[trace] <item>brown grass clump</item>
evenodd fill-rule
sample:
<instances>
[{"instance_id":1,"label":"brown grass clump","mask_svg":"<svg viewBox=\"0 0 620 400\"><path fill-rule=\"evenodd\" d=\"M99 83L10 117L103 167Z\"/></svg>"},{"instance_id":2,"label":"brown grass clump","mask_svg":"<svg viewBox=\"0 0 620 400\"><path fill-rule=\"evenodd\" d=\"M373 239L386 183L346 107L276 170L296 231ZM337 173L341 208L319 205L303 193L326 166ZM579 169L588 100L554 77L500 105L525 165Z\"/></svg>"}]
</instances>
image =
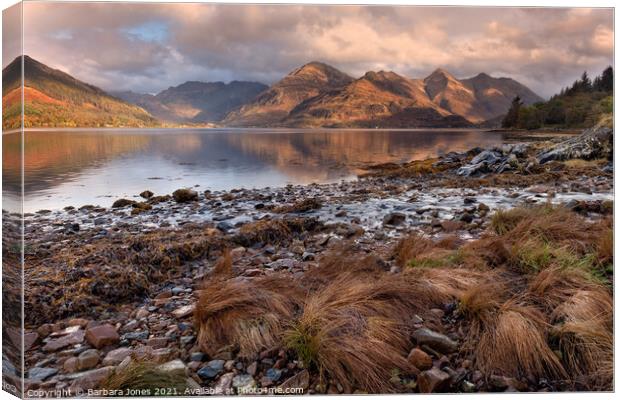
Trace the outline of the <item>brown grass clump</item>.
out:
<instances>
[{"instance_id":1,"label":"brown grass clump","mask_svg":"<svg viewBox=\"0 0 620 400\"><path fill-rule=\"evenodd\" d=\"M216 262L213 269L213 276L219 278L228 278L233 275L232 264L233 264L230 249L226 248L221 256Z\"/></svg>"},{"instance_id":2,"label":"brown grass clump","mask_svg":"<svg viewBox=\"0 0 620 400\"><path fill-rule=\"evenodd\" d=\"M593 242L601 228L600 224L590 223L585 219L577 214L563 207L555 207L543 206L527 209L531 213L521 220L511 229L504 234L504 238L510 242L514 243L526 240L537 239L547 243L553 243L554 246L561 247L565 247L569 250L577 254L584 254L593 249Z\"/></svg>"},{"instance_id":3,"label":"brown grass clump","mask_svg":"<svg viewBox=\"0 0 620 400\"><path fill-rule=\"evenodd\" d=\"M576 290L570 298L555 309L551 318L556 322L555 333L559 339L559 346L564 364L575 382L586 387L601 390L611 390L613 383L613 301L610 295L602 290Z\"/></svg>"},{"instance_id":4,"label":"brown grass clump","mask_svg":"<svg viewBox=\"0 0 620 400\"><path fill-rule=\"evenodd\" d=\"M393 277L385 277L381 279L365 278L349 273L345 273L324 288L307 296L301 315L285 334L285 344L297 353L306 365L319 371L323 377L327 375L344 385L350 385L375 393L387 392L393 389L390 383L391 371L396 368L402 371L410 370L406 357L410 345L407 327L403 317L420 308L425 300L416 298L410 286L403 281Z\"/></svg>"},{"instance_id":5,"label":"brown grass clump","mask_svg":"<svg viewBox=\"0 0 620 400\"><path fill-rule=\"evenodd\" d=\"M449 236L436 241L417 233L413 233L400 239L394 248L392 254L398 266L403 267L407 266L422 267L445 267L453 264L457 261L458 255L454 250L458 247L459 241L455 236Z\"/></svg>"},{"instance_id":6,"label":"brown grass clump","mask_svg":"<svg viewBox=\"0 0 620 400\"><path fill-rule=\"evenodd\" d=\"M290 205L281 206L276 208L273 212L280 213L302 213L314 210L319 209L323 206L322 202L318 199L314 198L306 198L306 199L298 201Z\"/></svg>"},{"instance_id":7,"label":"brown grass clump","mask_svg":"<svg viewBox=\"0 0 620 400\"><path fill-rule=\"evenodd\" d=\"M236 241L245 246L248 247L256 243L271 244L279 244L288 243L292 238L292 233L287 224L281 220L263 220L246 224L241 227L237 236Z\"/></svg>"},{"instance_id":8,"label":"brown grass clump","mask_svg":"<svg viewBox=\"0 0 620 400\"><path fill-rule=\"evenodd\" d=\"M518 207L508 210L497 210L492 216L490 224L491 227L494 232L499 235L503 235L514 229L522 221L532 216L535 209L531 209Z\"/></svg>"},{"instance_id":9,"label":"brown grass clump","mask_svg":"<svg viewBox=\"0 0 620 400\"><path fill-rule=\"evenodd\" d=\"M206 282L197 304L194 317L198 332L198 343L204 352L213 356L221 349L231 345L239 349L239 356L246 358L253 358L262 350L272 348L280 342L284 326L291 321L300 302L301 292L289 276L275 275L250 279L210 280Z\"/></svg>"},{"instance_id":10,"label":"brown grass clump","mask_svg":"<svg viewBox=\"0 0 620 400\"><path fill-rule=\"evenodd\" d=\"M113 396L127 396L127 390L138 391L149 391L150 395L154 395L156 390L166 390L175 391L179 395L183 394L188 387L188 378L184 372L165 371L156 364L149 361L140 361L132 360L131 363L123 368L118 368L98 386L98 389L113 391Z\"/></svg>"},{"instance_id":11,"label":"brown grass clump","mask_svg":"<svg viewBox=\"0 0 620 400\"><path fill-rule=\"evenodd\" d=\"M404 271L403 278L411 287L418 298L426 300L427 308L435 306L440 306L458 299L462 296L465 291L478 284L486 279L486 272L475 271L467 268L429 268L425 269L411 268Z\"/></svg>"},{"instance_id":12,"label":"brown grass clump","mask_svg":"<svg viewBox=\"0 0 620 400\"><path fill-rule=\"evenodd\" d=\"M385 266L383 260L375 254L367 254L362 252L351 243L344 243L327 252L319 258L319 265L309 270L304 274L303 281L304 287L314 290L325 286L343 274L347 273L362 276L373 276L378 277L385 273Z\"/></svg>"},{"instance_id":13,"label":"brown grass clump","mask_svg":"<svg viewBox=\"0 0 620 400\"><path fill-rule=\"evenodd\" d=\"M566 376L563 366L549 346L547 340L547 333L548 327L542 314L533 307L525 305L513 300L509 300L501 306L496 313L488 313L482 318L483 329L475 347L476 364L484 374L489 375L496 373L508 376L526 376L531 374L536 377L558 378Z\"/></svg>"},{"instance_id":14,"label":"brown grass clump","mask_svg":"<svg viewBox=\"0 0 620 400\"><path fill-rule=\"evenodd\" d=\"M610 228L602 230L596 242L596 250L598 262L601 264L607 264L613 261L614 246L613 235L613 230Z\"/></svg>"}]
</instances>

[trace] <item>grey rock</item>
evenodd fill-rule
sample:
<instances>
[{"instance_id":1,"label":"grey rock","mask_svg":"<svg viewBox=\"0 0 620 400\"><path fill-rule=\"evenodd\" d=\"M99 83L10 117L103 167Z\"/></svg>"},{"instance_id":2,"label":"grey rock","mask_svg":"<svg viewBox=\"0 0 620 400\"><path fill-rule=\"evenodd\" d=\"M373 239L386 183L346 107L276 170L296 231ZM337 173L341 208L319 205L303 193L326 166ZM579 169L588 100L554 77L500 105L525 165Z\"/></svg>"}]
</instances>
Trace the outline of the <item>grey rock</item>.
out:
<instances>
[{"instance_id":1,"label":"grey rock","mask_svg":"<svg viewBox=\"0 0 620 400\"><path fill-rule=\"evenodd\" d=\"M390 225L394 226L402 224L405 220L407 216L403 213L398 212L394 212L386 215L383 219L383 224L386 225Z\"/></svg>"},{"instance_id":2,"label":"grey rock","mask_svg":"<svg viewBox=\"0 0 620 400\"><path fill-rule=\"evenodd\" d=\"M455 352L457 349L457 343L445 335L431 330L426 328L422 328L415 331L412 336L415 341L420 345L427 345L435 350L436 350L445 354L449 354Z\"/></svg>"},{"instance_id":3,"label":"grey rock","mask_svg":"<svg viewBox=\"0 0 620 400\"><path fill-rule=\"evenodd\" d=\"M211 379L217 376L221 372L223 371L225 362L224 360L213 360L208 362L206 366L200 369L197 373L201 378L206 379Z\"/></svg>"},{"instance_id":4,"label":"grey rock","mask_svg":"<svg viewBox=\"0 0 620 400\"><path fill-rule=\"evenodd\" d=\"M600 158L610 157L613 152L613 129L605 127L598 127L585 130L578 136L566 140L556 145L537 154L536 159L540 165L552 161L559 161L573 159L583 159L588 160Z\"/></svg>"},{"instance_id":5,"label":"grey rock","mask_svg":"<svg viewBox=\"0 0 620 400\"><path fill-rule=\"evenodd\" d=\"M232 381L232 386L237 389L238 394L243 394L255 387L256 383L254 379L251 375L245 374L241 374L234 377Z\"/></svg>"},{"instance_id":6,"label":"grey rock","mask_svg":"<svg viewBox=\"0 0 620 400\"><path fill-rule=\"evenodd\" d=\"M58 370L54 368L43 368L35 367L31 369L30 369L28 374L28 378L31 380L36 381L43 381L52 376L56 375L58 372Z\"/></svg>"},{"instance_id":7,"label":"grey rock","mask_svg":"<svg viewBox=\"0 0 620 400\"><path fill-rule=\"evenodd\" d=\"M284 381L279 387L283 389L300 388L304 390L304 393L308 389L309 385L310 377L308 370L303 370L290 378Z\"/></svg>"},{"instance_id":8,"label":"grey rock","mask_svg":"<svg viewBox=\"0 0 620 400\"><path fill-rule=\"evenodd\" d=\"M274 382L279 380L281 378L282 374L282 370L274 368L269 368L265 373L265 377Z\"/></svg>"}]
</instances>

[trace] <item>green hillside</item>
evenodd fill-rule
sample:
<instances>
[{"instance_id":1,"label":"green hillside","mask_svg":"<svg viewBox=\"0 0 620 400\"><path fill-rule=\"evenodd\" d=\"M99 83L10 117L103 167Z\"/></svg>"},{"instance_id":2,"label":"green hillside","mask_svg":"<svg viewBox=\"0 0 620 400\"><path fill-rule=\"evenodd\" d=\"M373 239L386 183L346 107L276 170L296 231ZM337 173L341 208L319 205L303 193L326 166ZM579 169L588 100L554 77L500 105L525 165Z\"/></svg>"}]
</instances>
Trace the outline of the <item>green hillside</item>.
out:
<instances>
[{"instance_id":1,"label":"green hillside","mask_svg":"<svg viewBox=\"0 0 620 400\"><path fill-rule=\"evenodd\" d=\"M61 71L53 69L27 56L24 56L24 111L25 127L153 127L160 126L159 121L141 108L111 96L99 88L80 81ZM20 77L21 73L21 59L17 58L3 70L3 129L19 128L21 105Z\"/></svg>"},{"instance_id":2,"label":"green hillside","mask_svg":"<svg viewBox=\"0 0 620 400\"><path fill-rule=\"evenodd\" d=\"M555 95L545 102L539 102L529 106L524 106L519 97L515 98L509 111L502 121L502 128L539 129L544 127L553 128L584 128L594 126L606 114L613 113L613 70L611 66L604 70L602 74L591 80L586 72L568 88L563 89L559 94Z\"/></svg>"}]
</instances>

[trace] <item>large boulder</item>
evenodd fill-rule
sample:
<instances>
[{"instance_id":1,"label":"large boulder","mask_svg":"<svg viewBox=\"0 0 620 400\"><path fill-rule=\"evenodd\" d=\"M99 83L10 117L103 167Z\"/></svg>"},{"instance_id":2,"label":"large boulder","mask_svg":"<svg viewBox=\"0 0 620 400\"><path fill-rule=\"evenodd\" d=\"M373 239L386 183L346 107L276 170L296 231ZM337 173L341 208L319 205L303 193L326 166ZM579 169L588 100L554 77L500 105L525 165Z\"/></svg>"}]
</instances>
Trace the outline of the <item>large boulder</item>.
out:
<instances>
[{"instance_id":1,"label":"large boulder","mask_svg":"<svg viewBox=\"0 0 620 400\"><path fill-rule=\"evenodd\" d=\"M190 189L179 189L173 192L173 197L176 202L181 203L189 202L198 200L198 193Z\"/></svg>"},{"instance_id":2,"label":"large boulder","mask_svg":"<svg viewBox=\"0 0 620 400\"><path fill-rule=\"evenodd\" d=\"M581 159L588 160L602 158L610 158L613 153L613 129L608 127L597 127L585 130L579 135L566 140L548 149L541 151L536 157L538 163L543 164L552 161L560 161L572 159Z\"/></svg>"}]
</instances>

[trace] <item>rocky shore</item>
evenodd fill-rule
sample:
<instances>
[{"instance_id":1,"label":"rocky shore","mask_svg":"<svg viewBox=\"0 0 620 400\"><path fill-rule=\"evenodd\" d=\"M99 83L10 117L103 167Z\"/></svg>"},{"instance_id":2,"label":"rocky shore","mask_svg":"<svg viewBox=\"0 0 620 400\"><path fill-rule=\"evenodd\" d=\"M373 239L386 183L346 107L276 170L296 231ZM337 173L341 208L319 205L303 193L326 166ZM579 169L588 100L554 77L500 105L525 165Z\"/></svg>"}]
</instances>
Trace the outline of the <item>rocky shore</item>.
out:
<instances>
[{"instance_id":1,"label":"rocky shore","mask_svg":"<svg viewBox=\"0 0 620 400\"><path fill-rule=\"evenodd\" d=\"M53 211L43 210L25 216L26 252L26 333L26 392L35 397L51 397L60 391L69 396L318 393L338 393L611 390L608 381L590 376L593 365L571 366L553 338L536 351L548 358L541 360L511 353L512 339L505 339L499 353L515 360L515 368L506 366L475 345L490 329L500 333L502 312L519 297L519 316L537 312L523 324L555 317L560 310L531 299L531 286L545 271L556 268L570 256L579 263L591 256L589 267L601 286L586 288L604 296L612 277L598 237L606 237L613 208L613 165L610 161L612 130L600 127L568 140L514 143L491 149L480 149L402 165L377 165L355 181L330 184L198 193L189 187L167 195L145 191L130 199L119 199L108 207L86 206ZM576 244L563 237L547 238L526 256L515 235L533 212L537 218L563 218L592 233ZM350 322L359 333L345 340L337 328L323 333L323 327L350 318L351 312L330 300L330 289L346 281L361 292L382 293L386 296L357 310L364 322ZM490 278L515 284L497 297L493 323L466 307L474 289L486 286ZM320 332L345 349L336 357L326 343L312 347ZM354 368L377 352L364 384ZM310 314L314 303L332 314L318 317ZM389 345L373 338L378 331L397 341ZM7 357L3 361L5 376L17 370ZM320 327L303 328L309 319L325 321ZM383 330L373 330L369 321L380 321ZM256 313L264 305L252 303L263 297L268 309ZM359 338L378 344L374 349ZM558 255L560 247L571 254ZM347 287L337 289L345 297ZM422 305L416 298L428 297Z\"/></svg>"}]
</instances>

